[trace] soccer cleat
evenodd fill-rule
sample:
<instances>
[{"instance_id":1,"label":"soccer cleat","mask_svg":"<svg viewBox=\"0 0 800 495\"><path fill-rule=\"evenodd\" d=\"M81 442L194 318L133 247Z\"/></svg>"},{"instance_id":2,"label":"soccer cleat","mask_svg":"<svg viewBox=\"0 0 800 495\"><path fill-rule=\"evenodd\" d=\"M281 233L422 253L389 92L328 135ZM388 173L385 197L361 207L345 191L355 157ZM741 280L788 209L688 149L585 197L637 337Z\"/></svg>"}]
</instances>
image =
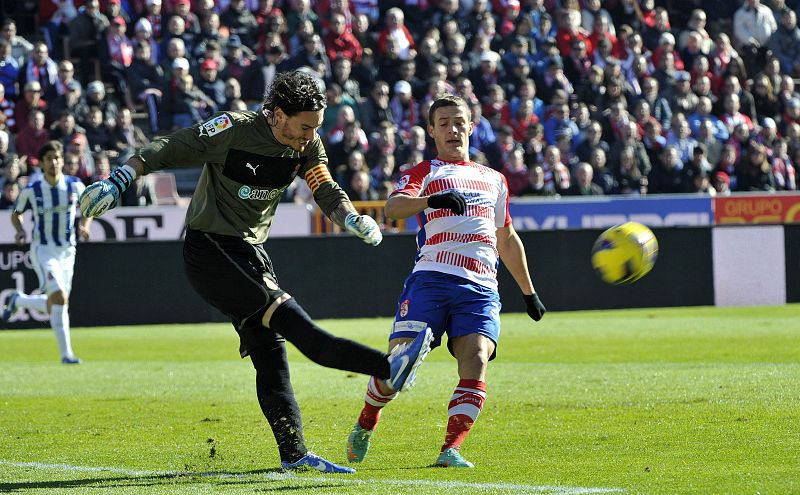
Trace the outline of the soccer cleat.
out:
<instances>
[{"instance_id":1,"label":"soccer cleat","mask_svg":"<svg viewBox=\"0 0 800 495\"><path fill-rule=\"evenodd\" d=\"M390 378L385 382L395 391L404 391L409 389L413 386L416 376L416 371L430 350L430 345L433 338L433 334L431 328L427 328L420 332L414 340L408 344L402 344L395 347L389 355L390 371Z\"/></svg>"},{"instance_id":2,"label":"soccer cleat","mask_svg":"<svg viewBox=\"0 0 800 495\"><path fill-rule=\"evenodd\" d=\"M307 452L305 456L293 463L282 461L281 465L284 470L301 470L314 469L322 472L329 473L348 474L355 473L355 469L350 468L337 465L311 452Z\"/></svg>"},{"instance_id":3,"label":"soccer cleat","mask_svg":"<svg viewBox=\"0 0 800 495\"><path fill-rule=\"evenodd\" d=\"M82 362L79 358L72 356L74 357L62 357L62 361L61 359L62 364L73 365L81 364Z\"/></svg>"},{"instance_id":4,"label":"soccer cleat","mask_svg":"<svg viewBox=\"0 0 800 495\"><path fill-rule=\"evenodd\" d=\"M374 431L363 429L357 422L352 429L347 442L347 456L348 462L355 463L361 462L367 454L370 444L370 438L373 432Z\"/></svg>"},{"instance_id":5,"label":"soccer cleat","mask_svg":"<svg viewBox=\"0 0 800 495\"><path fill-rule=\"evenodd\" d=\"M13 316L17 309L17 300L21 294L17 291L14 291L9 297L7 303L4 308L2 312L2 320L7 321Z\"/></svg>"},{"instance_id":6,"label":"soccer cleat","mask_svg":"<svg viewBox=\"0 0 800 495\"><path fill-rule=\"evenodd\" d=\"M466 460L460 453L458 449L454 448L448 448L440 454L436 461L436 466L445 467L474 468L474 464Z\"/></svg>"}]
</instances>

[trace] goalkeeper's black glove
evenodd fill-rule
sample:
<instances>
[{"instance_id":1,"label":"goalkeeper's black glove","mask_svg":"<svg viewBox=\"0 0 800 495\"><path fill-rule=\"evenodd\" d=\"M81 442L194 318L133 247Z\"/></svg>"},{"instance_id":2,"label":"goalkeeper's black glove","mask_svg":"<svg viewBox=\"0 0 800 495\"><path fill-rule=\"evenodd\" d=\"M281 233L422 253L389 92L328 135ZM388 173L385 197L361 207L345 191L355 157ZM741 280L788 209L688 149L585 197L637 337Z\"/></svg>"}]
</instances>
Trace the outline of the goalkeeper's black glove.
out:
<instances>
[{"instance_id":1,"label":"goalkeeper's black glove","mask_svg":"<svg viewBox=\"0 0 800 495\"><path fill-rule=\"evenodd\" d=\"M536 293L530 295L524 295L523 293L523 298L526 304L528 314L533 320L537 321L541 320L546 311L545 307Z\"/></svg>"},{"instance_id":2,"label":"goalkeeper's black glove","mask_svg":"<svg viewBox=\"0 0 800 495\"><path fill-rule=\"evenodd\" d=\"M460 192L452 191L445 192L427 197L427 203L429 207L439 209L448 209L456 215L464 215L466 208L466 200Z\"/></svg>"}]
</instances>

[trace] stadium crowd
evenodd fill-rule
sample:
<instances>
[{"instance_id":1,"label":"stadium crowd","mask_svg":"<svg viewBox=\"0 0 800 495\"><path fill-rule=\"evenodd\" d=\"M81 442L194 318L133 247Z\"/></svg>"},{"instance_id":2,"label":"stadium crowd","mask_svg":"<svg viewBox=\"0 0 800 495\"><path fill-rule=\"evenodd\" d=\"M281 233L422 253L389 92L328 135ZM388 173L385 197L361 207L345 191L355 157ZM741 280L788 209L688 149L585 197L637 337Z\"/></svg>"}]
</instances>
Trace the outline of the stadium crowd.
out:
<instances>
[{"instance_id":1,"label":"stadium crowd","mask_svg":"<svg viewBox=\"0 0 800 495\"><path fill-rule=\"evenodd\" d=\"M20 12L5 12L0 37L0 208L9 208L28 179L39 172L38 149L51 138L65 143L65 172L89 183L104 177L152 136L201 122L220 110L260 110L266 90L277 72L304 67L324 82L328 103L320 133L326 144L332 174L354 201L386 198L399 174L419 161L436 157L426 126L429 107L437 96L446 93L461 95L472 108L475 131L470 141L470 157L504 173L513 196L540 196L679 193L729 194L733 191L795 190L795 170L800 164L800 97L794 82L800 75L800 29L797 25L799 0L490 0L39 0L35 20ZM141 179L122 204L137 205L157 201L147 182ZM310 190L299 181L285 193L285 201L310 202Z\"/></svg>"}]
</instances>

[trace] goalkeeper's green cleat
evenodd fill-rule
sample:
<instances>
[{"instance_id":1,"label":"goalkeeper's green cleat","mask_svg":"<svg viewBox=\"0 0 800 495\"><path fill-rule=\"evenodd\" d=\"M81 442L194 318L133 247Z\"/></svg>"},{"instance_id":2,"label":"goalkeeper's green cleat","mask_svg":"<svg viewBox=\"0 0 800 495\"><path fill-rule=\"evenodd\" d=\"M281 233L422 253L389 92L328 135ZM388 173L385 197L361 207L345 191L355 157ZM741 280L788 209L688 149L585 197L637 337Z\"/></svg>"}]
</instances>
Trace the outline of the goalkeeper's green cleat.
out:
<instances>
[{"instance_id":1,"label":"goalkeeper's green cleat","mask_svg":"<svg viewBox=\"0 0 800 495\"><path fill-rule=\"evenodd\" d=\"M361 462L366 455L370 445L370 438L372 434L372 431L364 429L357 423L356 423L349 434L347 444L347 456L348 462L355 463Z\"/></svg>"},{"instance_id":2,"label":"goalkeeper's green cleat","mask_svg":"<svg viewBox=\"0 0 800 495\"><path fill-rule=\"evenodd\" d=\"M440 454L436 461L436 466L444 467L474 468L474 464L465 459L456 448L448 448Z\"/></svg>"}]
</instances>

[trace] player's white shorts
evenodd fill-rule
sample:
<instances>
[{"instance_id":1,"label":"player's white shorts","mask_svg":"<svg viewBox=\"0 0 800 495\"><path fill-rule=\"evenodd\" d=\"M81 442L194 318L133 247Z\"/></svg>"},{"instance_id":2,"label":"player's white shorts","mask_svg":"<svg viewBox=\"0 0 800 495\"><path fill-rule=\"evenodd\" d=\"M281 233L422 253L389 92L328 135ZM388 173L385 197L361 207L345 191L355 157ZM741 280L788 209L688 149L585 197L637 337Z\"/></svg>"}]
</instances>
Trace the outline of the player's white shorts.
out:
<instances>
[{"instance_id":1,"label":"player's white shorts","mask_svg":"<svg viewBox=\"0 0 800 495\"><path fill-rule=\"evenodd\" d=\"M58 246L31 244L31 262L39 279L41 291L48 295L61 290L68 296L71 290L74 268L76 250L75 246Z\"/></svg>"}]
</instances>

